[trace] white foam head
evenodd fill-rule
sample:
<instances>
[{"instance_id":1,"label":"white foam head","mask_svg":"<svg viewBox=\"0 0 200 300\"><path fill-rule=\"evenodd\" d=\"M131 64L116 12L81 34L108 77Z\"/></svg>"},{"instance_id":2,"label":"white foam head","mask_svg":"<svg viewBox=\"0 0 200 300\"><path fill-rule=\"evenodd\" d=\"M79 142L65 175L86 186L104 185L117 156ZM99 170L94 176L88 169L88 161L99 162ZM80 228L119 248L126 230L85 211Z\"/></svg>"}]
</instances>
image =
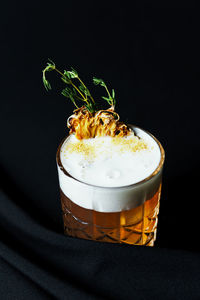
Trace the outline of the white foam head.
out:
<instances>
[{"instance_id":1,"label":"white foam head","mask_svg":"<svg viewBox=\"0 0 200 300\"><path fill-rule=\"evenodd\" d=\"M91 139L77 140L74 135L70 135L63 143L60 150L60 159L62 166L72 177L65 174L58 165L60 184L62 191L73 201L77 204L83 207L100 211L119 211L125 209L129 209L138 205L147 199L158 189L161 179L161 172L149 180L139 185L134 185L149 177L157 168L161 160L161 152L160 147L154 138L146 132L134 126L134 131L137 136L133 134L122 138L100 137Z\"/></svg>"},{"instance_id":2,"label":"white foam head","mask_svg":"<svg viewBox=\"0 0 200 300\"><path fill-rule=\"evenodd\" d=\"M68 173L75 178L83 182L97 186L110 187L117 187L124 186L136 183L146 178L155 171L158 165L161 157L159 146L152 137L143 131L137 133L140 138L134 135L133 133L127 137L115 138L108 136L79 140L73 135L69 136L65 141L61 149L61 162Z\"/></svg>"}]
</instances>

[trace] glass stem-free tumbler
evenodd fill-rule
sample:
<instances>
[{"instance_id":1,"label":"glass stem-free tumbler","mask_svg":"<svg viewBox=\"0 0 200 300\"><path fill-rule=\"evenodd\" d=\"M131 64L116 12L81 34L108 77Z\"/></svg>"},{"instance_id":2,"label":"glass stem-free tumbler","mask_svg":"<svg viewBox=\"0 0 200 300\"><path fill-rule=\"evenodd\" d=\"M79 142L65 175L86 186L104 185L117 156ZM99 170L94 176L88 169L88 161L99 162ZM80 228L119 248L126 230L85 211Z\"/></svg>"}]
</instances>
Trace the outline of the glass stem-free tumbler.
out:
<instances>
[{"instance_id":1,"label":"glass stem-free tumbler","mask_svg":"<svg viewBox=\"0 0 200 300\"><path fill-rule=\"evenodd\" d=\"M143 180L130 185L119 187L107 187L95 186L91 184L85 183L71 176L63 166L61 160L61 149L66 137L57 149L57 161L60 189L62 210L64 226L64 233L69 236L97 241L117 243L123 243L135 245L140 245L153 246L156 238L157 225L160 202L162 175L163 165L165 156L163 147L157 139L149 133L137 127L133 126L132 127L136 134L142 132L154 139L160 150L160 161L157 167L152 174Z\"/></svg>"}]
</instances>

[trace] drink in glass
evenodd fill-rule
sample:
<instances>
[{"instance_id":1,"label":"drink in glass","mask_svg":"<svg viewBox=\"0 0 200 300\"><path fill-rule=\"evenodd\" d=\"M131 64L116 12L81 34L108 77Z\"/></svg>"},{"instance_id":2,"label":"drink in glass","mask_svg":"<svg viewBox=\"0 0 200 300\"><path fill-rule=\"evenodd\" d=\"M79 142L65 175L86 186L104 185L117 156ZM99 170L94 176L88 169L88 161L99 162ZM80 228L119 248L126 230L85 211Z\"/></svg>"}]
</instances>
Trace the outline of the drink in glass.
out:
<instances>
[{"instance_id":1,"label":"drink in glass","mask_svg":"<svg viewBox=\"0 0 200 300\"><path fill-rule=\"evenodd\" d=\"M156 238L156 234L160 201L162 174L164 159L164 151L162 146L156 138L146 131L134 126L130 126L135 136L119 137L102 137L77 141L74 135L69 135L60 145L57 152L57 162L60 186L61 199L64 227L64 233L70 236L104 242L121 243L136 245L140 245L153 246Z\"/></svg>"}]
</instances>

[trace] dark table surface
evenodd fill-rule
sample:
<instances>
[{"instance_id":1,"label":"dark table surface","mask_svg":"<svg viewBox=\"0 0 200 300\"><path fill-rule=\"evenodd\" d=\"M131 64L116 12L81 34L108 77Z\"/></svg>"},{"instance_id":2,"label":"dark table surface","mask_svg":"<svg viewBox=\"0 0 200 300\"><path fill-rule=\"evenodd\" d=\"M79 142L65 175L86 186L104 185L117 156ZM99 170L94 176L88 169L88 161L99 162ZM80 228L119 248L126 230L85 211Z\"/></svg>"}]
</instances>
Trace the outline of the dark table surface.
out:
<instances>
[{"instance_id":1,"label":"dark table surface","mask_svg":"<svg viewBox=\"0 0 200 300\"><path fill-rule=\"evenodd\" d=\"M0 299L118 299L149 299L200 299L199 217L198 205L199 199L199 155L200 151L199 134L199 90L200 77L199 16L198 9L192 2L182 3L174 2L163 7L147 1L139 3L133 2L131 6L120 1L105 3L87 2L44 3L11 1L2 5L1 14L1 102L0 115L1 140L0 155L1 175L0 214ZM41 72L49 57L63 70L74 66L98 99L104 91L92 85L92 76L101 77L116 91L117 109L123 121L137 125L149 131L159 139L166 153L157 240L154 248L93 242L64 236L63 229L55 156L58 145L67 134L66 120L73 110L72 103L59 94L62 84L58 77L48 74L52 84L52 91L47 93L42 85Z\"/></svg>"}]
</instances>

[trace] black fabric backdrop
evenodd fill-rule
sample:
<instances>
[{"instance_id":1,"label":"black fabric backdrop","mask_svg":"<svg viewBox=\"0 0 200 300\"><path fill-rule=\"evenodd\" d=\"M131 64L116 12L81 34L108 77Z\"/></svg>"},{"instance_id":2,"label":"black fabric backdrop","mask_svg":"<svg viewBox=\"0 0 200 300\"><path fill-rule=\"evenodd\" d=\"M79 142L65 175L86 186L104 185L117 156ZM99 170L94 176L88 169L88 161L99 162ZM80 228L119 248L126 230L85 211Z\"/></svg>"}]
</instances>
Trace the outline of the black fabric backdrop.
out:
<instances>
[{"instance_id":1,"label":"black fabric backdrop","mask_svg":"<svg viewBox=\"0 0 200 300\"><path fill-rule=\"evenodd\" d=\"M199 85L200 81L199 8L190 2L163 6L147 1L129 3L125 1L108 2L82 1L58 1L53 5L49 2L10 1L1 6L1 108L0 112L1 144L0 152L1 174L0 217L0 299L136 299L200 299L199 210L199 153L200 149L199 136ZM155 246L151 248L99 243L67 237L63 235L63 228L55 156L56 150L60 142L67 134L66 121L73 108L72 104L59 94L60 81L50 74L53 87L52 92L47 93L42 85L41 72L47 61L49 57L62 69L73 66L95 94L101 89L92 87L91 80L93 76L101 77L116 90L117 108L122 120L139 126L148 130L160 140L166 152L165 164L157 240Z\"/></svg>"}]
</instances>

